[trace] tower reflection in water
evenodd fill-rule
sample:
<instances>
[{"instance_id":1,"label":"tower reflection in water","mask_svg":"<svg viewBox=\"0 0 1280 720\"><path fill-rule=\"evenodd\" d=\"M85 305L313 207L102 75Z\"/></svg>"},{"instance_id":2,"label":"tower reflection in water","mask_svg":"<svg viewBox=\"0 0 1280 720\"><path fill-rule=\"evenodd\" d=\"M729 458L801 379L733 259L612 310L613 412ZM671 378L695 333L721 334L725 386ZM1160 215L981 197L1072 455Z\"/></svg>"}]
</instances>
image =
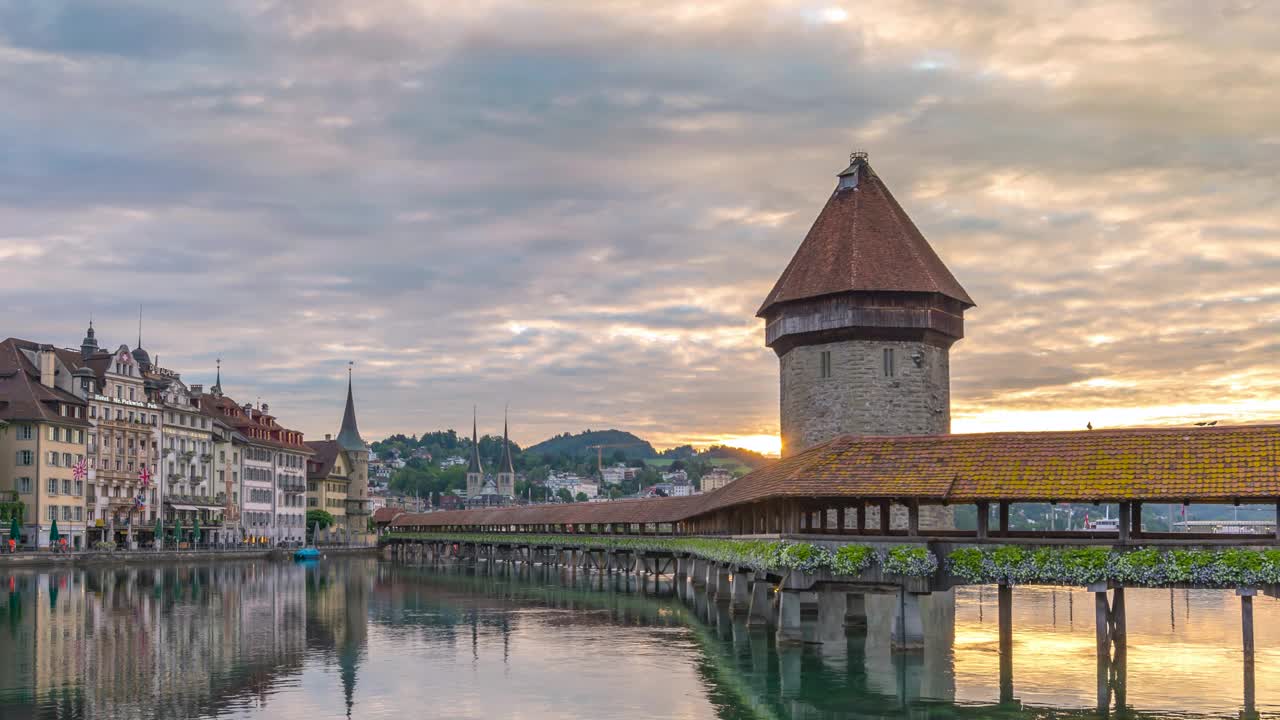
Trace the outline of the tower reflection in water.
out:
<instances>
[{"instance_id":1,"label":"tower reflection in water","mask_svg":"<svg viewBox=\"0 0 1280 720\"><path fill-rule=\"evenodd\" d=\"M308 567L267 563L12 572L0 578L0 718L367 717L376 712L423 713L427 703L457 710L524 709L525 716L641 717L651 684L684 696L652 710L684 707L683 717L853 718L1056 717L1248 717L1279 710L1280 610L1273 598L1255 597L1257 646L1250 680L1241 650L1239 598L1229 592L1130 589L1127 595L1127 642L1113 646L1101 664L1096 654L1093 595L1082 590L1018 587L1011 592L1009 635L1001 642L997 589L976 587L930 596L922 602L926 641L923 651L894 652L888 638L896 597L869 595L845 623L819 617L810 598L801 597L802 642L779 643L773 627L748 626L745 617L692 585L644 576L500 563L415 566L355 558ZM621 637L638 645L619 649L618 667L592 667L578 642ZM606 680L584 692L581 672ZM639 708L619 705L626 691Z\"/></svg>"}]
</instances>

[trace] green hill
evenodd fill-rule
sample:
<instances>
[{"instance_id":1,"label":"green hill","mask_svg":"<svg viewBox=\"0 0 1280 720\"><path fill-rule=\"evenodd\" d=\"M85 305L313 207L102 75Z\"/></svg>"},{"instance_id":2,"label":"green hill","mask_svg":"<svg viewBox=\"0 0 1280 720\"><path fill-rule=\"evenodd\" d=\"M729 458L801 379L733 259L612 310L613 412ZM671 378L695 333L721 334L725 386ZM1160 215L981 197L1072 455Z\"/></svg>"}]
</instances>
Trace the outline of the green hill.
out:
<instances>
[{"instance_id":1,"label":"green hill","mask_svg":"<svg viewBox=\"0 0 1280 720\"><path fill-rule=\"evenodd\" d=\"M525 448L524 453L528 455L540 455L552 457L594 458L597 452L591 445L625 445L625 447L604 447L604 456L607 462L619 451L629 459L645 459L657 457L658 453L650 443L629 432L612 429L601 431L587 430L578 434L565 433Z\"/></svg>"}]
</instances>

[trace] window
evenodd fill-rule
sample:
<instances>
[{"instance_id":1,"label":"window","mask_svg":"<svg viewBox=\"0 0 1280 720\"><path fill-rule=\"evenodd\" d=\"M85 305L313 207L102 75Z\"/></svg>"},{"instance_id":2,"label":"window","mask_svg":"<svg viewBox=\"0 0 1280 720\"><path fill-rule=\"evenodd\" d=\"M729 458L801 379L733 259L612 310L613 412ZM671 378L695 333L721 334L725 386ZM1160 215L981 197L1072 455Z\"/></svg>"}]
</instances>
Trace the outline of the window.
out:
<instances>
[{"instance_id":1,"label":"window","mask_svg":"<svg viewBox=\"0 0 1280 720\"><path fill-rule=\"evenodd\" d=\"M64 467L72 467L74 463L73 462L71 453L62 453L62 463Z\"/></svg>"},{"instance_id":2,"label":"window","mask_svg":"<svg viewBox=\"0 0 1280 720\"><path fill-rule=\"evenodd\" d=\"M75 486L75 495L82 496L84 491L84 481L76 481Z\"/></svg>"},{"instance_id":3,"label":"window","mask_svg":"<svg viewBox=\"0 0 1280 720\"><path fill-rule=\"evenodd\" d=\"M50 451L48 455L47 463L52 466L58 466L59 455L55 452Z\"/></svg>"},{"instance_id":4,"label":"window","mask_svg":"<svg viewBox=\"0 0 1280 720\"><path fill-rule=\"evenodd\" d=\"M24 424L17 427L17 439L22 440L29 440L33 438L33 426Z\"/></svg>"},{"instance_id":5,"label":"window","mask_svg":"<svg viewBox=\"0 0 1280 720\"><path fill-rule=\"evenodd\" d=\"M883 368L885 377L895 377L894 354L894 349L890 348L886 348L883 352Z\"/></svg>"},{"instance_id":6,"label":"window","mask_svg":"<svg viewBox=\"0 0 1280 720\"><path fill-rule=\"evenodd\" d=\"M47 482L47 493L50 495L58 495L58 484L57 479L51 478Z\"/></svg>"},{"instance_id":7,"label":"window","mask_svg":"<svg viewBox=\"0 0 1280 720\"><path fill-rule=\"evenodd\" d=\"M30 477L22 477L18 479L18 491L23 494L28 494L32 492L32 481Z\"/></svg>"},{"instance_id":8,"label":"window","mask_svg":"<svg viewBox=\"0 0 1280 720\"><path fill-rule=\"evenodd\" d=\"M135 400L134 390L136 390L132 387L131 386L128 390L129 401L130 400L131 401Z\"/></svg>"},{"instance_id":9,"label":"window","mask_svg":"<svg viewBox=\"0 0 1280 720\"><path fill-rule=\"evenodd\" d=\"M66 495L71 495L71 481L68 479L62 479L62 493Z\"/></svg>"},{"instance_id":10,"label":"window","mask_svg":"<svg viewBox=\"0 0 1280 720\"><path fill-rule=\"evenodd\" d=\"M83 444L85 441L85 435L83 430L76 430L76 437L75 444Z\"/></svg>"},{"instance_id":11,"label":"window","mask_svg":"<svg viewBox=\"0 0 1280 720\"><path fill-rule=\"evenodd\" d=\"M63 520L67 521L71 520L72 516L72 506L63 506Z\"/></svg>"},{"instance_id":12,"label":"window","mask_svg":"<svg viewBox=\"0 0 1280 720\"><path fill-rule=\"evenodd\" d=\"M831 360L831 351L822 351L820 354L820 378L830 378L832 373Z\"/></svg>"},{"instance_id":13,"label":"window","mask_svg":"<svg viewBox=\"0 0 1280 720\"><path fill-rule=\"evenodd\" d=\"M97 406L89 406L89 415L90 419L97 419Z\"/></svg>"},{"instance_id":14,"label":"window","mask_svg":"<svg viewBox=\"0 0 1280 720\"><path fill-rule=\"evenodd\" d=\"M49 511L49 519L52 521L56 521L58 518L58 510L57 506L50 506Z\"/></svg>"},{"instance_id":15,"label":"window","mask_svg":"<svg viewBox=\"0 0 1280 720\"><path fill-rule=\"evenodd\" d=\"M115 388L116 390L116 398L123 400L123 386L117 384Z\"/></svg>"},{"instance_id":16,"label":"window","mask_svg":"<svg viewBox=\"0 0 1280 720\"><path fill-rule=\"evenodd\" d=\"M78 522L82 520L83 510L81 506L76 506L74 510L74 519Z\"/></svg>"},{"instance_id":17,"label":"window","mask_svg":"<svg viewBox=\"0 0 1280 720\"><path fill-rule=\"evenodd\" d=\"M47 429L47 439L50 441L58 441L58 428L50 425Z\"/></svg>"}]
</instances>

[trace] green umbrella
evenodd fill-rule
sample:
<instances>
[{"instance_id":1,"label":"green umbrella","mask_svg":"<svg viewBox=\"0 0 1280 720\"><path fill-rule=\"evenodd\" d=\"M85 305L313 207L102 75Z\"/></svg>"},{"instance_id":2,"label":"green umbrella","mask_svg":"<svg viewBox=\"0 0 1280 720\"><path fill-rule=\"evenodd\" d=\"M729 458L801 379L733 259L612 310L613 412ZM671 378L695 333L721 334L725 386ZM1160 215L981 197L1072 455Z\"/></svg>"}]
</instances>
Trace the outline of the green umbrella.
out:
<instances>
[{"instance_id":1,"label":"green umbrella","mask_svg":"<svg viewBox=\"0 0 1280 720\"><path fill-rule=\"evenodd\" d=\"M155 543L157 548L161 548L163 544L163 524L161 516L157 516L154 534Z\"/></svg>"},{"instance_id":2,"label":"green umbrella","mask_svg":"<svg viewBox=\"0 0 1280 720\"><path fill-rule=\"evenodd\" d=\"M175 548L181 543L182 527L181 517L179 515L175 522L174 536L175 540Z\"/></svg>"},{"instance_id":3,"label":"green umbrella","mask_svg":"<svg viewBox=\"0 0 1280 720\"><path fill-rule=\"evenodd\" d=\"M198 545L201 539L201 534L198 515L193 522L193 544Z\"/></svg>"},{"instance_id":4,"label":"green umbrella","mask_svg":"<svg viewBox=\"0 0 1280 720\"><path fill-rule=\"evenodd\" d=\"M10 537L16 542L20 541L21 531L17 513L14 513L11 517L10 532Z\"/></svg>"},{"instance_id":5,"label":"green umbrella","mask_svg":"<svg viewBox=\"0 0 1280 720\"><path fill-rule=\"evenodd\" d=\"M49 533L49 538L51 545L56 544L60 537L60 535L57 527L56 518L52 522Z\"/></svg>"}]
</instances>

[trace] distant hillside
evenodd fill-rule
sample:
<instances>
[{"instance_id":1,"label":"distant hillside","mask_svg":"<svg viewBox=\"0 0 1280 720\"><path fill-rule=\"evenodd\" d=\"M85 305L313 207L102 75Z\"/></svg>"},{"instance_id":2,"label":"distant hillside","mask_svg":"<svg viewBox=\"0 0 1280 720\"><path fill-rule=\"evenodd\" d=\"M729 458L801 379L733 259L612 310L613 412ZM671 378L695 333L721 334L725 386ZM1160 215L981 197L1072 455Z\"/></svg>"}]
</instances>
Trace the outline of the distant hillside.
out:
<instances>
[{"instance_id":1,"label":"distant hillside","mask_svg":"<svg viewBox=\"0 0 1280 720\"><path fill-rule=\"evenodd\" d=\"M658 453L650 443L629 432L611 429L602 431L587 430L578 434L565 433L526 448L524 452L529 455L541 455L553 457L566 456L572 458L594 457L597 452L589 446L598 445L626 445L626 447L604 447L604 455L607 461L620 452L628 458L643 459L658 457Z\"/></svg>"}]
</instances>

